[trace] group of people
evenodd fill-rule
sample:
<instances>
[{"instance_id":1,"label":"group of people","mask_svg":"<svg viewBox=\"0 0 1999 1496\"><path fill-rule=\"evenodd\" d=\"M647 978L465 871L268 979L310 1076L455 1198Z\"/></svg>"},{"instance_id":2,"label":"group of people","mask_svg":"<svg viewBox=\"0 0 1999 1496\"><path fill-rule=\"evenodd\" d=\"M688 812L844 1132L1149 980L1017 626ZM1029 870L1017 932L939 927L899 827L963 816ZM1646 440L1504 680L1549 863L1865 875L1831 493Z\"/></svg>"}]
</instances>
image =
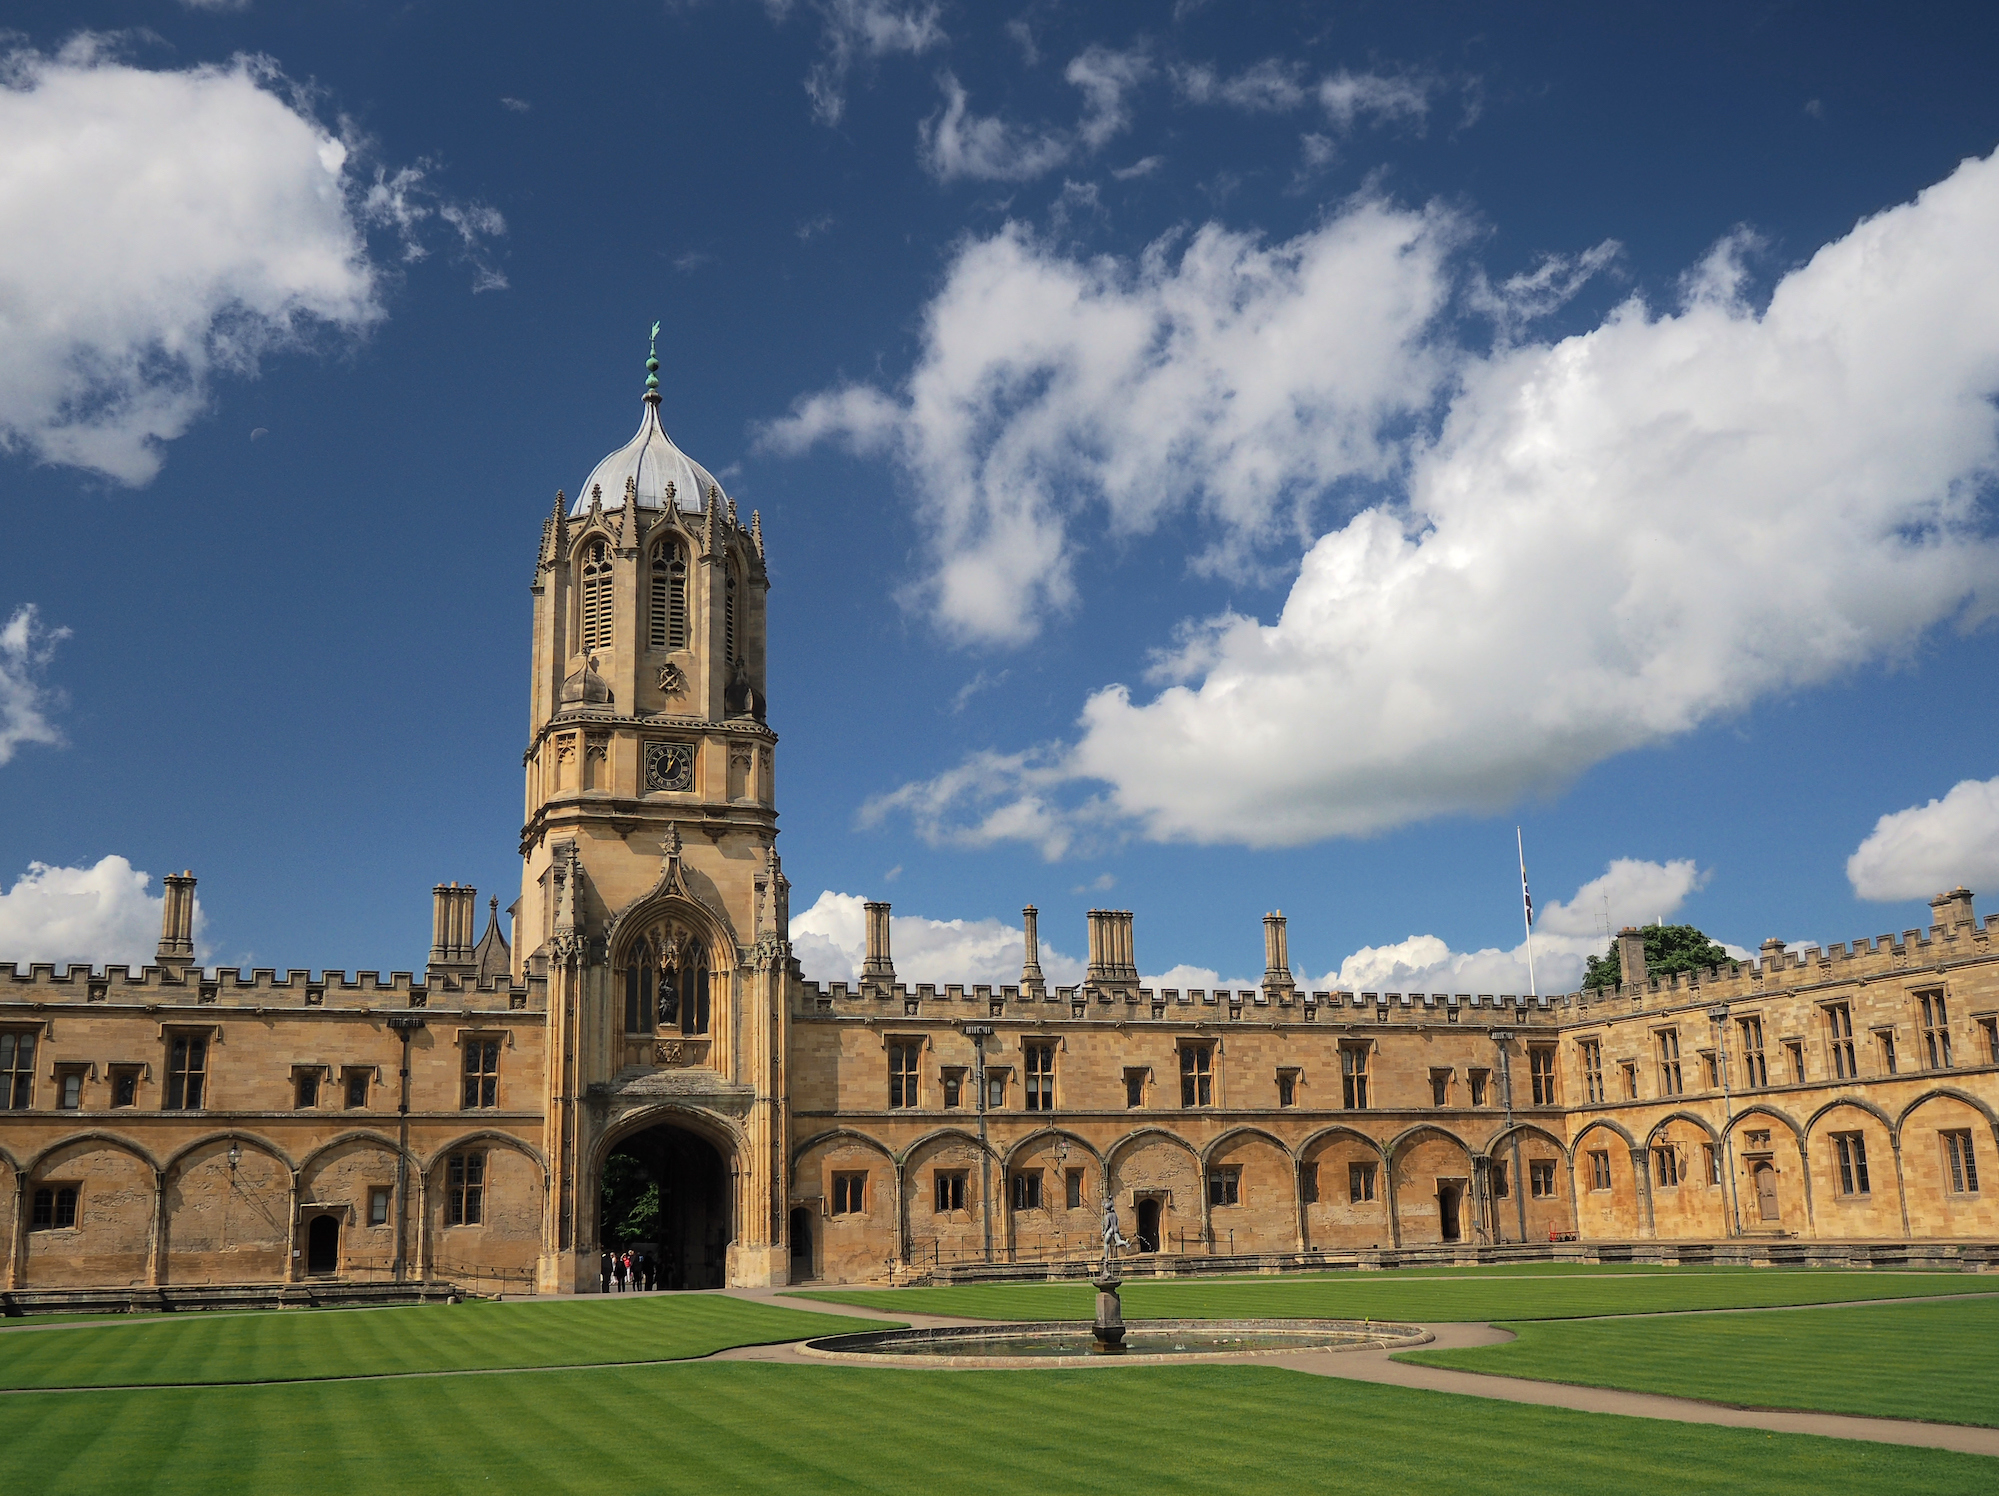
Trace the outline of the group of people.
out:
<instances>
[{"instance_id":1,"label":"group of people","mask_svg":"<svg viewBox=\"0 0 1999 1496\"><path fill-rule=\"evenodd\" d=\"M602 1258L603 1292L652 1291L659 1286L659 1263L647 1252L627 1249L620 1252L605 1251Z\"/></svg>"}]
</instances>

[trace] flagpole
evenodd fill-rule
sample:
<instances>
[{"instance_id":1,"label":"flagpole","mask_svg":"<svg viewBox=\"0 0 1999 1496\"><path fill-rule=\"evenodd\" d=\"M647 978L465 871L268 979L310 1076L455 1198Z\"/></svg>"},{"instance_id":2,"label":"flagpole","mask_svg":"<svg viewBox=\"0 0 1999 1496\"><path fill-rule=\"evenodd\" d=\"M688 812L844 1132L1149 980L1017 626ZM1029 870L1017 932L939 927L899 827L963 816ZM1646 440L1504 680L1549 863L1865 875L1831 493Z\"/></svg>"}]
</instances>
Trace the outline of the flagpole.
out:
<instances>
[{"instance_id":1,"label":"flagpole","mask_svg":"<svg viewBox=\"0 0 1999 1496\"><path fill-rule=\"evenodd\" d=\"M1538 1001L1538 984L1535 975L1532 948L1532 933L1533 913L1524 860L1524 843L1520 827L1516 825L1516 842L1519 855L1523 895L1523 914L1530 979L1530 995Z\"/></svg>"}]
</instances>

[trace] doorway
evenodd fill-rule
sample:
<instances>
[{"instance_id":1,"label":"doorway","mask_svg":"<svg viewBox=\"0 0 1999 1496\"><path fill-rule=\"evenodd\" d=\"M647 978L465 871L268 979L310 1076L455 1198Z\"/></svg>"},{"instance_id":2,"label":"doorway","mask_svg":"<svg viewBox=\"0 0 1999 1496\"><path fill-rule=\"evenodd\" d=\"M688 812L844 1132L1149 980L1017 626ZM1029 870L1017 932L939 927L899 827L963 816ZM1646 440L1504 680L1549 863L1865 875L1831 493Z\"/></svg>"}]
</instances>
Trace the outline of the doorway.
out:
<instances>
[{"instance_id":1,"label":"doorway","mask_svg":"<svg viewBox=\"0 0 1999 1496\"><path fill-rule=\"evenodd\" d=\"M1160 1249L1162 1202L1156 1198L1145 1198L1136 1201L1136 1230L1133 1244L1135 1251L1142 1254L1157 1253Z\"/></svg>"},{"instance_id":2,"label":"doorway","mask_svg":"<svg viewBox=\"0 0 1999 1496\"><path fill-rule=\"evenodd\" d=\"M339 1218L331 1214L321 1214L311 1221L308 1228L307 1251L307 1273L315 1276L336 1274L339 1266Z\"/></svg>"},{"instance_id":3,"label":"doorway","mask_svg":"<svg viewBox=\"0 0 1999 1496\"><path fill-rule=\"evenodd\" d=\"M1438 1181L1439 1216L1441 1239L1447 1243L1458 1242L1461 1238L1461 1207L1463 1187L1461 1182L1449 1181Z\"/></svg>"},{"instance_id":4,"label":"doorway","mask_svg":"<svg viewBox=\"0 0 1999 1496\"><path fill-rule=\"evenodd\" d=\"M1767 1222L1778 1222L1781 1218L1776 1183L1776 1172L1772 1163L1768 1161L1759 1161L1753 1165L1753 1177L1758 1204L1760 1220Z\"/></svg>"},{"instance_id":5,"label":"doorway","mask_svg":"<svg viewBox=\"0 0 1999 1496\"><path fill-rule=\"evenodd\" d=\"M629 1251L652 1260L654 1281L660 1289L706 1289L726 1286L727 1247L732 1239L730 1174L720 1151L699 1136L680 1127L660 1125L627 1136L615 1144L605 1161L600 1190L598 1239L604 1251Z\"/></svg>"},{"instance_id":6,"label":"doorway","mask_svg":"<svg viewBox=\"0 0 1999 1496\"><path fill-rule=\"evenodd\" d=\"M790 1282L797 1283L811 1278L813 1262L811 1232L811 1211L804 1207L794 1207L789 1214L790 1256Z\"/></svg>"}]
</instances>

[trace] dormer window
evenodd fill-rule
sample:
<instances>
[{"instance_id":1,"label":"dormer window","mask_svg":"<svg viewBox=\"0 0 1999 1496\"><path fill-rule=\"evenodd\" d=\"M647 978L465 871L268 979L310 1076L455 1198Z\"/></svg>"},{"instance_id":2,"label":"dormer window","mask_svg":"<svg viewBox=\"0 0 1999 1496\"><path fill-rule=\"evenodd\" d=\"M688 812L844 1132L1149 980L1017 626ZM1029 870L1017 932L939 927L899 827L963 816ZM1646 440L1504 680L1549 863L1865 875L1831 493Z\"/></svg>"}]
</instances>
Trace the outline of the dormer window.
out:
<instances>
[{"instance_id":1,"label":"dormer window","mask_svg":"<svg viewBox=\"0 0 1999 1496\"><path fill-rule=\"evenodd\" d=\"M687 568L683 550L676 544L666 544L655 550L650 566L649 643L655 649L681 650L687 647Z\"/></svg>"},{"instance_id":2,"label":"dormer window","mask_svg":"<svg viewBox=\"0 0 1999 1496\"><path fill-rule=\"evenodd\" d=\"M610 648L612 641L613 601L612 565L608 547L604 541L592 541L586 552L581 573L580 630L582 651L587 653Z\"/></svg>"}]
</instances>

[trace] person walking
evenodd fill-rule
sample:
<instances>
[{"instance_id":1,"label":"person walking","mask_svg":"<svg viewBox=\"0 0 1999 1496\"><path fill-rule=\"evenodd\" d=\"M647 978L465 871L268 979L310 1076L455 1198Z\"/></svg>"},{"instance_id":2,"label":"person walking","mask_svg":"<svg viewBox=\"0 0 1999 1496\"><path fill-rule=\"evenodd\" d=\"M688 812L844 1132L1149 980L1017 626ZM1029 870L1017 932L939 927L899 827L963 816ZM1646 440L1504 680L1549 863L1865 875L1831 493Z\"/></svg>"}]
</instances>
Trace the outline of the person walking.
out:
<instances>
[{"instance_id":1,"label":"person walking","mask_svg":"<svg viewBox=\"0 0 1999 1496\"><path fill-rule=\"evenodd\" d=\"M610 1293L613 1273L611 1252L606 1251L601 1254L602 1292Z\"/></svg>"},{"instance_id":2,"label":"person walking","mask_svg":"<svg viewBox=\"0 0 1999 1496\"><path fill-rule=\"evenodd\" d=\"M621 1254L613 1253L611 1267L614 1286L615 1291L621 1293L625 1291L625 1281L623 1259Z\"/></svg>"}]
</instances>

